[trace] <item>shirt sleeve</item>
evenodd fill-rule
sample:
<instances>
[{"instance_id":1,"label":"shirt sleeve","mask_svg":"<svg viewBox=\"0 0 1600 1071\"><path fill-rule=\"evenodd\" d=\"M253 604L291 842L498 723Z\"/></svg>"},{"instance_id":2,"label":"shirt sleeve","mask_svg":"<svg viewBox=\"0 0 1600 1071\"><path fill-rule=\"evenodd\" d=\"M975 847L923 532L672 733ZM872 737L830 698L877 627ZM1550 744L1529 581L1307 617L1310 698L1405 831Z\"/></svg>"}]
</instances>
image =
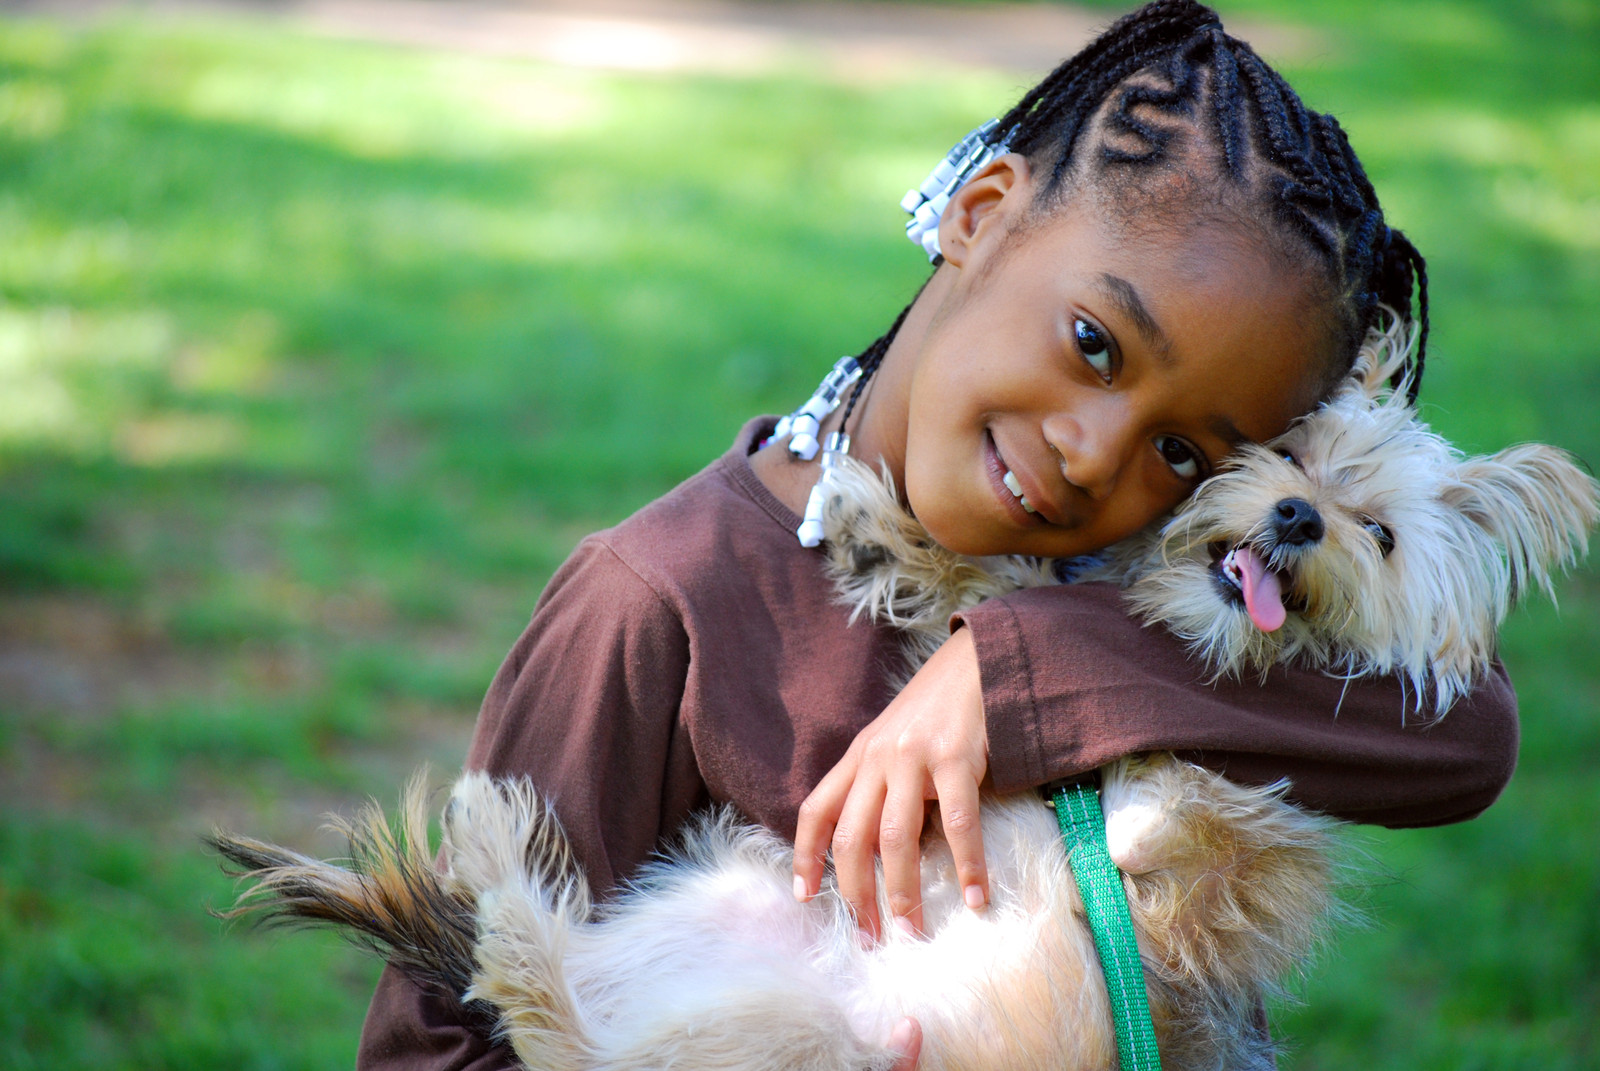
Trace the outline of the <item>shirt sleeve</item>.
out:
<instances>
[{"instance_id":1,"label":"shirt sleeve","mask_svg":"<svg viewBox=\"0 0 1600 1071\"><path fill-rule=\"evenodd\" d=\"M1091 770L1122 755L1153 750L1171 750L1245 783L1265 784L1287 777L1294 802L1345 820L1399 827L1445 824L1474 817L1497 798L1514 770L1519 737L1516 700L1504 668L1497 663L1440 719L1390 676L1344 681L1312 669L1274 666L1265 677L1209 682L1206 668L1188 657L1183 643L1159 627L1144 627L1125 610L1115 585L1087 583L1020 591L963 612L956 621L971 630L978 655L995 791L1010 792Z\"/></svg>"},{"instance_id":2,"label":"shirt sleeve","mask_svg":"<svg viewBox=\"0 0 1600 1071\"><path fill-rule=\"evenodd\" d=\"M576 857L597 896L602 897L651 853L663 831L677 828L705 794L679 715L690 648L680 617L600 537L586 539L550 581L529 624L490 686L476 725L466 765L498 777L529 777L555 809ZM361 1071L493 1071L520 1066L507 1046L494 1044L465 1020L454 996L419 988L393 968L385 968L367 1015L356 1064Z\"/></svg>"}]
</instances>

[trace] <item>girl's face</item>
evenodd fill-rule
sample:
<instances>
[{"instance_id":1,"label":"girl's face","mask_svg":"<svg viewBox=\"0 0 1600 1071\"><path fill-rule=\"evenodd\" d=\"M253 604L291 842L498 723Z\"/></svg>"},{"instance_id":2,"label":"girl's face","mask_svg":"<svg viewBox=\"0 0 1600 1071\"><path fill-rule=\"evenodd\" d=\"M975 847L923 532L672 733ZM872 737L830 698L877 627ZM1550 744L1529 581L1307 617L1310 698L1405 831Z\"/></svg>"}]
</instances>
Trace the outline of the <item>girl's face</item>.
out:
<instances>
[{"instance_id":1,"label":"girl's face","mask_svg":"<svg viewBox=\"0 0 1600 1071\"><path fill-rule=\"evenodd\" d=\"M1175 507L1241 442L1271 439L1314 403L1314 373L1326 343L1309 286L1298 275L1215 223L1183 227L1120 227L1092 209L1093 198L1081 197L1007 240L1013 213L1032 196L1024 162L997 191L975 190L940 229L948 260L922 297L932 305L915 326L894 382L903 394L904 454L886 453L915 513L940 543L961 553L1069 556L1097 550L1127 536Z\"/></svg>"}]
</instances>

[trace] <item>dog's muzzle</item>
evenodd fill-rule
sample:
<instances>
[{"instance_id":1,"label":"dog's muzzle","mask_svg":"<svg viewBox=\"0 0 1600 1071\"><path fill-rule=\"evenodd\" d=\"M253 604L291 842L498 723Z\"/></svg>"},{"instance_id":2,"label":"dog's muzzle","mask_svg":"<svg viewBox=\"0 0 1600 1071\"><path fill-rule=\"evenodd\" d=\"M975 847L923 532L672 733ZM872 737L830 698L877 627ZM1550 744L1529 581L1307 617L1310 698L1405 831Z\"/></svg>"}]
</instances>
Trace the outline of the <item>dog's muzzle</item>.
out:
<instances>
[{"instance_id":1,"label":"dog's muzzle","mask_svg":"<svg viewBox=\"0 0 1600 1071\"><path fill-rule=\"evenodd\" d=\"M1211 569L1224 599L1246 611L1254 624L1264 632L1274 632L1283 625L1289 609L1304 606L1294 590L1293 577L1284 560L1285 552L1290 556L1311 549L1324 538L1325 528L1321 515L1309 502L1298 498L1285 498L1275 504L1266 522L1264 536L1248 543L1213 543L1210 548L1212 558Z\"/></svg>"},{"instance_id":2,"label":"dog's muzzle","mask_svg":"<svg viewBox=\"0 0 1600 1071\"><path fill-rule=\"evenodd\" d=\"M1324 524L1319 512L1307 501L1297 498L1285 498L1276 503L1270 522L1270 529L1277 545L1298 547L1319 542L1325 534Z\"/></svg>"}]
</instances>

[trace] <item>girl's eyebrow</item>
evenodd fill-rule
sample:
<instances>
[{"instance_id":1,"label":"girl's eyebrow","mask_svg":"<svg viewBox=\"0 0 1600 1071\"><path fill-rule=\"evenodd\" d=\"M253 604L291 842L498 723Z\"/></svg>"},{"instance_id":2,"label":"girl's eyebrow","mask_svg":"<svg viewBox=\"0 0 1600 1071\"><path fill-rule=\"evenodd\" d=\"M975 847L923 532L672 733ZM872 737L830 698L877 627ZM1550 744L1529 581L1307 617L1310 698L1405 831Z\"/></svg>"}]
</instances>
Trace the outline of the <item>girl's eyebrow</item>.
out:
<instances>
[{"instance_id":1,"label":"girl's eyebrow","mask_svg":"<svg viewBox=\"0 0 1600 1071\"><path fill-rule=\"evenodd\" d=\"M1163 363L1170 362L1170 341L1148 311L1134 286L1126 280L1107 272L1102 272L1099 277L1100 287L1103 293L1122 315L1133 324L1146 343Z\"/></svg>"},{"instance_id":2,"label":"girl's eyebrow","mask_svg":"<svg viewBox=\"0 0 1600 1071\"><path fill-rule=\"evenodd\" d=\"M1243 442L1248 441L1248 437L1226 416L1219 415L1212 418L1210 422L1210 429L1218 438L1227 443L1230 450Z\"/></svg>"}]
</instances>

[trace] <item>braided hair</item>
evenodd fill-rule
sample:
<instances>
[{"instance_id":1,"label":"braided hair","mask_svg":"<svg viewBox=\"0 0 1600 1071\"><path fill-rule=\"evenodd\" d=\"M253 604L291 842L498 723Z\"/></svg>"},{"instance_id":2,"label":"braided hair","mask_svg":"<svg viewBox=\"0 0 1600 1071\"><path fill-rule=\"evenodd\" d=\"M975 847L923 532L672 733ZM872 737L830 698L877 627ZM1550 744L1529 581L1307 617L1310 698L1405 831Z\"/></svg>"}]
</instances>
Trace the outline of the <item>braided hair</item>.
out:
<instances>
[{"instance_id":1,"label":"braided hair","mask_svg":"<svg viewBox=\"0 0 1600 1071\"><path fill-rule=\"evenodd\" d=\"M1107 194L1125 210L1176 207L1149 191L1152 179L1183 169L1213 177L1209 187L1189 194L1205 212L1228 211L1233 221L1277 239L1273 246L1307 261L1327 283L1337 345L1329 382L1347 373L1368 330L1381 327L1385 312L1418 322L1418 341L1406 367L1396 373L1395 386L1405 385L1413 402L1420 387L1429 328L1426 262L1406 236L1386 224L1374 188L1335 118L1307 108L1293 89L1244 42L1225 33L1217 13L1193 0L1157 0L1123 17L1043 79L1002 116L990 139L1026 156L1035 167L1049 172L1036 197L1035 210L1046 211L1085 187ZM906 317L904 310L889 330L862 354L863 375L851 398L851 408Z\"/></svg>"}]
</instances>

